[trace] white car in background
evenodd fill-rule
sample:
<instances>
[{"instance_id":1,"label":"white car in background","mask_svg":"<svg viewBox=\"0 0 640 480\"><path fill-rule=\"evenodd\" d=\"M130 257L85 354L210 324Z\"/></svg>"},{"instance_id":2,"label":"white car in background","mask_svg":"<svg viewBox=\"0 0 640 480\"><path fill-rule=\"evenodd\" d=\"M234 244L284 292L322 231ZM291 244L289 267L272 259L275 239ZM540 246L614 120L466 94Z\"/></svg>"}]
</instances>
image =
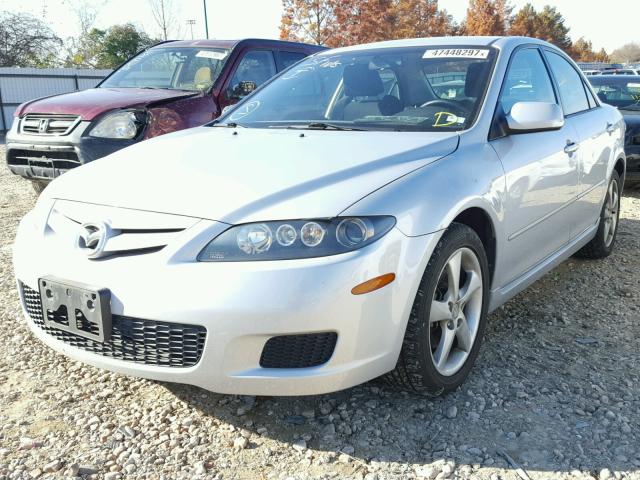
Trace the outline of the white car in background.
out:
<instances>
[{"instance_id":1,"label":"white car in background","mask_svg":"<svg viewBox=\"0 0 640 480\"><path fill-rule=\"evenodd\" d=\"M315 394L346 388L387 373L393 382L412 391L438 394L457 388L468 375L477 356L489 313L574 253L593 258L606 257L615 246L622 181L625 175L624 123L618 110L600 102L574 63L559 48L530 38L456 37L393 41L326 51L305 59L276 77L211 124L146 141L71 171L52 182L20 224L14 251L15 271L28 324L39 339L58 351L92 365L142 377L196 385L217 392L259 395ZM462 79L465 86L436 93L432 85Z\"/></svg>"}]
</instances>

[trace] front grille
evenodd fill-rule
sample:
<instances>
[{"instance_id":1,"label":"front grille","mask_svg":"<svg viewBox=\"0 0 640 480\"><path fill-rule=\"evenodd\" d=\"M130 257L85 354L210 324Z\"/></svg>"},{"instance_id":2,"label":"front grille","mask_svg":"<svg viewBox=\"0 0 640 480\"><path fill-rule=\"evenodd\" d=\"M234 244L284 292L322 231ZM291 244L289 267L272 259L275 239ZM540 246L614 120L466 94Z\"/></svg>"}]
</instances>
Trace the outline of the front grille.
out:
<instances>
[{"instance_id":1,"label":"front grille","mask_svg":"<svg viewBox=\"0 0 640 480\"><path fill-rule=\"evenodd\" d=\"M266 343L263 349L260 360L260 366L264 368L306 368L321 365L327 362L331 357L334 351L338 335L334 332L324 332L322 333L276 336L269 339Z\"/></svg>"},{"instance_id":2,"label":"front grille","mask_svg":"<svg viewBox=\"0 0 640 480\"><path fill-rule=\"evenodd\" d=\"M201 326L146 320L116 315L112 315L112 328L110 341L103 343L45 325L43 317L42 306L39 292L21 283L25 309L36 326L56 339L76 348L107 357L147 365L173 367L190 367L197 364L203 352L206 334L206 329Z\"/></svg>"},{"instance_id":3,"label":"front grille","mask_svg":"<svg viewBox=\"0 0 640 480\"><path fill-rule=\"evenodd\" d=\"M69 134L80 121L80 117L76 115L33 114L27 114L20 122L20 129L22 134L39 135L59 136Z\"/></svg>"},{"instance_id":4,"label":"front grille","mask_svg":"<svg viewBox=\"0 0 640 480\"><path fill-rule=\"evenodd\" d=\"M79 166L80 162L75 151L63 150L38 150L16 149L10 149L7 153L7 164L14 166L27 166L47 168L52 168L60 170L67 170Z\"/></svg>"}]
</instances>

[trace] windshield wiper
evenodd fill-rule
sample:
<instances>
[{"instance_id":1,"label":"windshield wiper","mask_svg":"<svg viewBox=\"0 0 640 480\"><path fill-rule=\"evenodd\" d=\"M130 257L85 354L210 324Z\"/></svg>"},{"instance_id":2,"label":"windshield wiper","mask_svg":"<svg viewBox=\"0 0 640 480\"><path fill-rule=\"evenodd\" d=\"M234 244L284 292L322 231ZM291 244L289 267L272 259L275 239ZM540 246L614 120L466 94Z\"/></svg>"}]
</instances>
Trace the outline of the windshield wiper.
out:
<instances>
[{"instance_id":1,"label":"windshield wiper","mask_svg":"<svg viewBox=\"0 0 640 480\"><path fill-rule=\"evenodd\" d=\"M286 127L289 128L316 129L323 130L331 130L354 131L362 131L365 129L359 128L339 125L331 123L319 122L313 122L308 124L302 125L293 125Z\"/></svg>"},{"instance_id":2,"label":"windshield wiper","mask_svg":"<svg viewBox=\"0 0 640 480\"><path fill-rule=\"evenodd\" d=\"M209 126L216 127L237 128L237 127L246 128L246 126L235 122L221 123L217 121L212 122L214 123L209 124Z\"/></svg>"}]
</instances>

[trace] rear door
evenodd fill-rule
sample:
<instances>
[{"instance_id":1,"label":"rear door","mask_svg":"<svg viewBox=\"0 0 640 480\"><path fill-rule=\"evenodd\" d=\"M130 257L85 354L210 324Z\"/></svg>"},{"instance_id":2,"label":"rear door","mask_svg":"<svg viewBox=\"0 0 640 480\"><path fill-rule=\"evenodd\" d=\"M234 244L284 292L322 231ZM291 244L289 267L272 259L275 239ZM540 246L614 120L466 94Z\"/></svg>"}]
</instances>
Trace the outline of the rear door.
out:
<instances>
[{"instance_id":1,"label":"rear door","mask_svg":"<svg viewBox=\"0 0 640 480\"><path fill-rule=\"evenodd\" d=\"M491 139L491 144L501 159L505 170L507 197L505 201L505 220L507 239L505 249L505 284L509 283L566 245L570 239L571 219L568 207L575 201L578 185L578 162L574 151L576 135L573 125L565 124L561 129L552 131L513 134ZM513 53L501 91L497 116L509 113L514 104L522 101L560 103L540 49L526 46Z\"/></svg>"},{"instance_id":2,"label":"rear door","mask_svg":"<svg viewBox=\"0 0 640 480\"><path fill-rule=\"evenodd\" d=\"M290 66L305 58L308 55L303 52L295 51L280 50L276 52L277 60L277 66L279 72L284 70Z\"/></svg>"},{"instance_id":3,"label":"rear door","mask_svg":"<svg viewBox=\"0 0 640 480\"><path fill-rule=\"evenodd\" d=\"M571 210L573 216L571 238L576 237L595 224L598 220L606 188L607 167L612 154L610 137L613 125L608 124L606 115L573 65L561 55L546 48L545 54L559 91L566 119L576 130L579 149L576 153L579 163L579 185L576 203Z\"/></svg>"}]
</instances>

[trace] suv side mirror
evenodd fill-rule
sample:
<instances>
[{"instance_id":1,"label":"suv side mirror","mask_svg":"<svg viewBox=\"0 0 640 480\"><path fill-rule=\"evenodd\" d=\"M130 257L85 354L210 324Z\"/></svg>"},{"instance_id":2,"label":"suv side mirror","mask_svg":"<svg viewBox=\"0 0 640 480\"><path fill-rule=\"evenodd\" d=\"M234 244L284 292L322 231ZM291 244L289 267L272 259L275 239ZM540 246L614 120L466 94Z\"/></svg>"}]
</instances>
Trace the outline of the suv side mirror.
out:
<instances>
[{"instance_id":1,"label":"suv side mirror","mask_svg":"<svg viewBox=\"0 0 640 480\"><path fill-rule=\"evenodd\" d=\"M557 104L544 102L517 102L512 107L510 113L506 115L506 119L509 133L514 134L528 133L562 129L564 122L564 115L562 110Z\"/></svg>"},{"instance_id":2,"label":"suv side mirror","mask_svg":"<svg viewBox=\"0 0 640 480\"><path fill-rule=\"evenodd\" d=\"M232 88L229 97L232 99L240 99L248 95L257 89L257 84L252 81L241 81Z\"/></svg>"}]
</instances>

